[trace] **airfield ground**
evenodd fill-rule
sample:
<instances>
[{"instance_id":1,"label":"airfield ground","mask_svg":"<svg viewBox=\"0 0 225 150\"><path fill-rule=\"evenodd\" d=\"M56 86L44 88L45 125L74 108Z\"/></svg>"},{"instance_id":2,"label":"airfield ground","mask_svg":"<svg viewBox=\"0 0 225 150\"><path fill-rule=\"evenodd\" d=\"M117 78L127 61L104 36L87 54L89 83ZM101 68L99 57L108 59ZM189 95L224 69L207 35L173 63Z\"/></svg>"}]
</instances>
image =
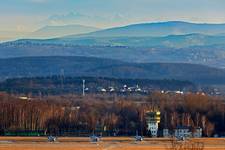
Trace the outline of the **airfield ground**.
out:
<instances>
[{"instance_id":1,"label":"airfield ground","mask_svg":"<svg viewBox=\"0 0 225 150\"><path fill-rule=\"evenodd\" d=\"M121 137L103 138L101 139L103 140L98 143L91 143L88 138L83 138L59 137L57 142L53 143L51 143L47 142L47 138L45 137L0 137L0 150L166 150L168 149L166 148L170 146L170 142L169 139L158 138L156 139L149 138L145 138L143 142L135 142L133 138L131 137ZM191 140L202 142L206 145L204 150L225 150L225 138L203 138L201 139L193 139Z\"/></svg>"}]
</instances>

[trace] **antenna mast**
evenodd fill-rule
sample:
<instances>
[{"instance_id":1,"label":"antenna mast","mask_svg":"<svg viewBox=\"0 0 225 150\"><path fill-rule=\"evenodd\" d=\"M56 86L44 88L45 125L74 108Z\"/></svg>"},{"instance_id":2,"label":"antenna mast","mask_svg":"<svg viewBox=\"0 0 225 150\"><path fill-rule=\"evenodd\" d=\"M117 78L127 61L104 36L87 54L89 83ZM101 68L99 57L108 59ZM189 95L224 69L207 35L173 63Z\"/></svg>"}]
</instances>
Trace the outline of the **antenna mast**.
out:
<instances>
[{"instance_id":1,"label":"antenna mast","mask_svg":"<svg viewBox=\"0 0 225 150\"><path fill-rule=\"evenodd\" d=\"M83 88L82 95L85 96L85 80L83 78Z\"/></svg>"}]
</instances>

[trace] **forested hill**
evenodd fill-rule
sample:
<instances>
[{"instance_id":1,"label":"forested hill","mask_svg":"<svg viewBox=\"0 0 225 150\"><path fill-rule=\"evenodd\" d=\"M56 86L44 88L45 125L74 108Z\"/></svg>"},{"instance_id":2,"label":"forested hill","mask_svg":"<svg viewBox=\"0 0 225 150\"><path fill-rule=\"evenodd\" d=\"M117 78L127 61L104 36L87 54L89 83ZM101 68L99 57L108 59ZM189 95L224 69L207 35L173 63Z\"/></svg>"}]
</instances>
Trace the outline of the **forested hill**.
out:
<instances>
[{"instance_id":1,"label":"forested hill","mask_svg":"<svg viewBox=\"0 0 225 150\"><path fill-rule=\"evenodd\" d=\"M208 40L204 40L205 38L201 36L195 35L190 35L186 36L173 36L158 38L126 38L122 37L118 38L100 38L70 39L62 40L64 39L42 40L20 40L12 42L4 43L0 44L0 58L28 57L53 56L75 56L94 57L111 59L115 59L128 62L135 63L167 62L174 63L181 62L186 63L190 63L201 64L211 66L218 68L225 68L225 38L222 37L218 39L213 37ZM201 44L196 46L195 42L204 43L208 45ZM197 36L199 38L192 38ZM170 40L166 39L170 37ZM158 44L158 40L161 41ZM183 44L185 46L181 48ZM170 46L175 46L175 48Z\"/></svg>"},{"instance_id":2,"label":"forested hill","mask_svg":"<svg viewBox=\"0 0 225 150\"><path fill-rule=\"evenodd\" d=\"M225 70L213 68L201 65L180 63L128 63L116 60L87 57L23 57L25 58L20 58L0 59L0 76L1 80L9 78L28 77L32 77L41 76L45 77L48 76L59 75L75 77L81 76L100 77L125 78L136 79L148 79L159 80L164 79L187 80L195 83L204 84L225 84Z\"/></svg>"},{"instance_id":3,"label":"forested hill","mask_svg":"<svg viewBox=\"0 0 225 150\"><path fill-rule=\"evenodd\" d=\"M27 94L39 95L40 93L43 95L49 95L72 94L81 94L82 92L83 80L85 80L85 84L86 90L84 91L88 94L105 93L115 94L113 93L130 94L149 94L150 91L157 91L161 90L168 91L195 91L196 87L194 84L188 81L168 80L160 80L138 79L117 79L113 78L91 77L71 77L54 76L50 77L41 77L25 78L21 78L9 79L5 81L0 83L0 91L4 91L8 93ZM103 88L107 91L102 91ZM126 85L128 87L123 87Z\"/></svg>"}]
</instances>

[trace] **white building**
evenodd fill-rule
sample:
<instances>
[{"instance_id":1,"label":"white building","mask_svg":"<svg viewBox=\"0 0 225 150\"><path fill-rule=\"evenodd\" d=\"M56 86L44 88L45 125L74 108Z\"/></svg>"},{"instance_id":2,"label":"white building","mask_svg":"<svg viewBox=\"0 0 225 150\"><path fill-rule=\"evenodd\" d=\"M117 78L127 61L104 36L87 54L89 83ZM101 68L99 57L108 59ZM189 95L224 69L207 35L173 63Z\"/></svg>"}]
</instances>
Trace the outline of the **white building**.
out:
<instances>
[{"instance_id":1,"label":"white building","mask_svg":"<svg viewBox=\"0 0 225 150\"><path fill-rule=\"evenodd\" d=\"M158 111L150 111L146 113L146 114L147 130L151 132L151 134L153 137L157 137L158 132L158 128L160 121L160 112Z\"/></svg>"},{"instance_id":2,"label":"white building","mask_svg":"<svg viewBox=\"0 0 225 150\"><path fill-rule=\"evenodd\" d=\"M191 137L190 127L184 126L177 126L174 133L174 136L178 138L183 137Z\"/></svg>"},{"instance_id":3,"label":"white building","mask_svg":"<svg viewBox=\"0 0 225 150\"><path fill-rule=\"evenodd\" d=\"M149 122L151 123L148 123L148 130L152 133L150 134L154 137L157 137L158 128L158 124L153 122Z\"/></svg>"},{"instance_id":4,"label":"white building","mask_svg":"<svg viewBox=\"0 0 225 150\"><path fill-rule=\"evenodd\" d=\"M102 87L101 92L103 92L103 93L107 92L107 90L103 88Z\"/></svg>"},{"instance_id":5,"label":"white building","mask_svg":"<svg viewBox=\"0 0 225 150\"><path fill-rule=\"evenodd\" d=\"M198 127L199 128L195 128L193 133L193 137L196 138L201 138L202 136L202 128Z\"/></svg>"},{"instance_id":6,"label":"white building","mask_svg":"<svg viewBox=\"0 0 225 150\"><path fill-rule=\"evenodd\" d=\"M109 87L109 91L111 92L115 92L115 88L113 87Z\"/></svg>"}]
</instances>

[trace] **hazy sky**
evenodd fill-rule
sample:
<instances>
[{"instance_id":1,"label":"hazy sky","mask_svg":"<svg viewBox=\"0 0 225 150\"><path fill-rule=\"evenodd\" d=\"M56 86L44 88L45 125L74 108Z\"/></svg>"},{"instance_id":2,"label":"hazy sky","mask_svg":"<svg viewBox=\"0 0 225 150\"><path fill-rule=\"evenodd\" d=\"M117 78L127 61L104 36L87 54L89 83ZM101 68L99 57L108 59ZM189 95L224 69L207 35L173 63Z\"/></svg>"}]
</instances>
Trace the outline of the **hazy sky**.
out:
<instances>
[{"instance_id":1,"label":"hazy sky","mask_svg":"<svg viewBox=\"0 0 225 150\"><path fill-rule=\"evenodd\" d=\"M0 31L12 31L29 32L37 29L43 26L48 25L78 24L101 27L102 28L120 25L124 25L132 23L176 20L196 22L221 23L225 22L225 0L0 0Z\"/></svg>"}]
</instances>

